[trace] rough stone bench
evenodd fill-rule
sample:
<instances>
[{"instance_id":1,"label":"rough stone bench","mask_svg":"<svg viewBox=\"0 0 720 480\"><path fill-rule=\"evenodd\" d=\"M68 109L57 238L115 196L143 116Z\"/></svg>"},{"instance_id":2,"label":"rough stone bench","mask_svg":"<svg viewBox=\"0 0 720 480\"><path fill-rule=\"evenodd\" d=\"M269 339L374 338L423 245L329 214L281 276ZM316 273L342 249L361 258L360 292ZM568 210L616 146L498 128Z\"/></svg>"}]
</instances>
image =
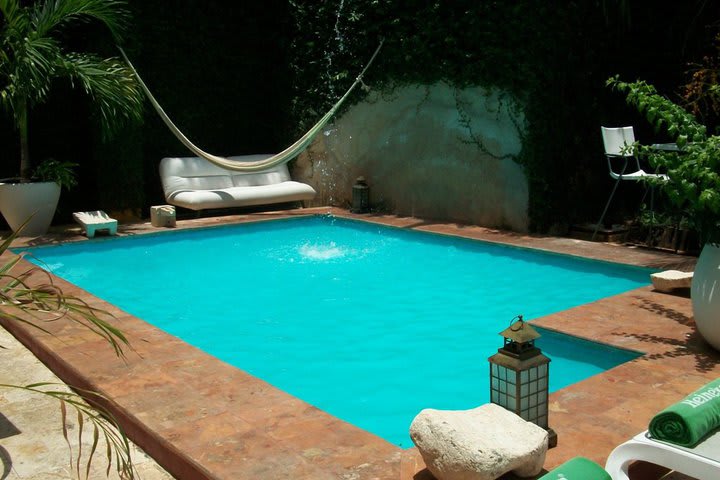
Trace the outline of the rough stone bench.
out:
<instances>
[{"instance_id":1,"label":"rough stone bench","mask_svg":"<svg viewBox=\"0 0 720 480\"><path fill-rule=\"evenodd\" d=\"M535 476L541 472L548 446L548 433L542 428L495 404L486 404L477 408L463 411L449 411L425 409L416 416L410 427L410 436L418 449L429 471L439 480L493 480L510 471L521 477Z\"/></svg>"},{"instance_id":2,"label":"rough stone bench","mask_svg":"<svg viewBox=\"0 0 720 480\"><path fill-rule=\"evenodd\" d=\"M690 288L691 286L693 276L693 272L684 272L676 270L669 270L656 273L650 275L652 283L655 289L662 292L668 292L676 288Z\"/></svg>"}]
</instances>

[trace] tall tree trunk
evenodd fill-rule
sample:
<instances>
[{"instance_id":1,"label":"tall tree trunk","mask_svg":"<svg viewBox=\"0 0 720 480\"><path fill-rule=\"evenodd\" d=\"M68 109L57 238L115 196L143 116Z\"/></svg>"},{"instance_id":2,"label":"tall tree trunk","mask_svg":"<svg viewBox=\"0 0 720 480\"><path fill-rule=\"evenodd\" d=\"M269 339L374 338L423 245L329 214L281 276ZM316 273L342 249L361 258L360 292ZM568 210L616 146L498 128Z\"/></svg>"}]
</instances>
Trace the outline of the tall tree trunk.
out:
<instances>
[{"instance_id":1,"label":"tall tree trunk","mask_svg":"<svg viewBox=\"0 0 720 480\"><path fill-rule=\"evenodd\" d=\"M27 114L28 116L27 99L23 98L19 101L17 116L18 127L20 136L20 175L23 180L29 180L31 173L31 167L29 155L28 124Z\"/></svg>"}]
</instances>

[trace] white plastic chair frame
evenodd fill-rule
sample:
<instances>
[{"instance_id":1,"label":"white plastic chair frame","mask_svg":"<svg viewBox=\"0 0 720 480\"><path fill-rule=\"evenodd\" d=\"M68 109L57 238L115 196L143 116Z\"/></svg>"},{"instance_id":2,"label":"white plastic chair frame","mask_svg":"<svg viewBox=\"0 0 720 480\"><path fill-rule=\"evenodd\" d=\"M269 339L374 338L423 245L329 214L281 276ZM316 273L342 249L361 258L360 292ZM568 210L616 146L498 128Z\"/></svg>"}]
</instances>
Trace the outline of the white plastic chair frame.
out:
<instances>
[{"instance_id":1,"label":"white plastic chair frame","mask_svg":"<svg viewBox=\"0 0 720 480\"><path fill-rule=\"evenodd\" d=\"M605 469L611 476L613 480L629 480L628 470L631 463L638 460L649 462L700 479L720 479L720 433L713 434L707 438L693 449L676 446L649 438L647 430L615 448L608 457Z\"/></svg>"},{"instance_id":2,"label":"white plastic chair frame","mask_svg":"<svg viewBox=\"0 0 720 480\"><path fill-rule=\"evenodd\" d=\"M639 160L635 154L634 149L635 140L634 131L632 126L612 128L602 126L601 130L610 177L616 180L610 195L599 220L596 224L592 238L593 241L603 221L621 180L639 181L645 178L659 178L667 180L667 175L647 173L640 166ZM623 165L619 172L614 171L612 163L616 159L623 159ZM636 170L627 174L626 172L629 162L631 158L635 161ZM651 209L653 208L654 200L654 189L650 187L651 195ZM644 201L648 189L646 187L641 203Z\"/></svg>"}]
</instances>

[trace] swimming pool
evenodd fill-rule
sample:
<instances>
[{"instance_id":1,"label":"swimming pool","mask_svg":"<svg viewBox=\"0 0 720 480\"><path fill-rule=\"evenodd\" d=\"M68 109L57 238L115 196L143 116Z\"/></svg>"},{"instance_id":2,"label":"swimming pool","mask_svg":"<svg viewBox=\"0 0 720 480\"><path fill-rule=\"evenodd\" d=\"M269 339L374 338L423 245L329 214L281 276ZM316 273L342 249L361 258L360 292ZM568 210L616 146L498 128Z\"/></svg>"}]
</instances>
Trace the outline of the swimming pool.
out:
<instances>
[{"instance_id":1,"label":"swimming pool","mask_svg":"<svg viewBox=\"0 0 720 480\"><path fill-rule=\"evenodd\" d=\"M422 408L465 409L487 402L489 392L487 359L503 343L498 334L518 312L530 319L576 306L647 284L650 270L502 246L327 217L305 218L92 241L31 249L35 262L94 294L216 356L332 414L404 447L411 445L407 433L410 421ZM551 359L551 392L638 356L634 353L612 348L543 330L538 344Z\"/></svg>"}]
</instances>

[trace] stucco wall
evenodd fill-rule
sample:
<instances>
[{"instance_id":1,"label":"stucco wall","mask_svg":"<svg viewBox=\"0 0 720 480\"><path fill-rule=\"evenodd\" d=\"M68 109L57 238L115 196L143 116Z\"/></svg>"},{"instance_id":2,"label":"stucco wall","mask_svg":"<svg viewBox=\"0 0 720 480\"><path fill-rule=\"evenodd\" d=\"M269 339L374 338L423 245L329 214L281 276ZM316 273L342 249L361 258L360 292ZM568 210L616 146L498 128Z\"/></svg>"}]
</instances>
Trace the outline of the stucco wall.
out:
<instances>
[{"instance_id":1,"label":"stucco wall","mask_svg":"<svg viewBox=\"0 0 720 480\"><path fill-rule=\"evenodd\" d=\"M293 169L293 178L313 185L319 193L314 204L348 206L351 201L351 188L357 176L363 175L370 186L371 206L397 214L449 220L485 226L509 228L516 231L527 231L528 188L523 168L510 158L496 158L519 153L521 146L519 130L523 116L507 107L511 101L497 93L489 93L480 87L458 91L444 84L431 86L411 86L396 90L389 98L373 92L364 102L352 107L316 138L312 146L298 158ZM487 153L473 140L473 136L481 141ZM462 124L460 111L470 126Z\"/></svg>"}]
</instances>

